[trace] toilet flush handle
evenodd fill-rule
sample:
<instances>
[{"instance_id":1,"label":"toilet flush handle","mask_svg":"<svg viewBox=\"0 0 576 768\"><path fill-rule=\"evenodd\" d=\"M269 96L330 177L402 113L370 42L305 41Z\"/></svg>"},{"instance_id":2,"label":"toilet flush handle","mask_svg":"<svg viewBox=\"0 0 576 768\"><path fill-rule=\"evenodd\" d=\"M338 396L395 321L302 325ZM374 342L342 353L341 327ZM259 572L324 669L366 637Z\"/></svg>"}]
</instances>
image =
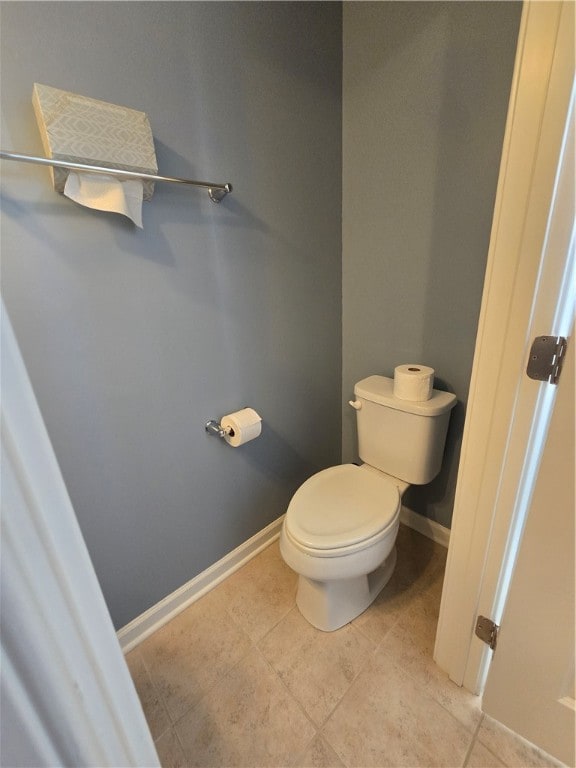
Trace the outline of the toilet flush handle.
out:
<instances>
[{"instance_id":1,"label":"toilet flush handle","mask_svg":"<svg viewBox=\"0 0 576 768\"><path fill-rule=\"evenodd\" d=\"M350 400L349 403L355 410L359 410L362 408L362 404L361 400Z\"/></svg>"}]
</instances>

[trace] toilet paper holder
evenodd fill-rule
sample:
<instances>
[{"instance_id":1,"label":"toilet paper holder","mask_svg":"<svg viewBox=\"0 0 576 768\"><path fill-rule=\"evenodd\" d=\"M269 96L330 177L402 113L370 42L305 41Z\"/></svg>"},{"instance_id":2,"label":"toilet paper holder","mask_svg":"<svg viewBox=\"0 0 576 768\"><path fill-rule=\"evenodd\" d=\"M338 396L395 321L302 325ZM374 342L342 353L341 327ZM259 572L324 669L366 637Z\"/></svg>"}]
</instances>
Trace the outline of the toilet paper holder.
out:
<instances>
[{"instance_id":1,"label":"toilet paper holder","mask_svg":"<svg viewBox=\"0 0 576 768\"><path fill-rule=\"evenodd\" d=\"M234 430L230 427L223 427L218 421L214 420L208 420L205 425L205 431L211 436L215 436L223 438L227 435L232 435Z\"/></svg>"},{"instance_id":2,"label":"toilet paper holder","mask_svg":"<svg viewBox=\"0 0 576 768\"><path fill-rule=\"evenodd\" d=\"M205 430L209 436L215 436L223 439L227 444L233 448L238 448L260 436L261 432L262 418L253 408L245 407L237 411L222 416L219 421L213 419L205 423Z\"/></svg>"}]
</instances>

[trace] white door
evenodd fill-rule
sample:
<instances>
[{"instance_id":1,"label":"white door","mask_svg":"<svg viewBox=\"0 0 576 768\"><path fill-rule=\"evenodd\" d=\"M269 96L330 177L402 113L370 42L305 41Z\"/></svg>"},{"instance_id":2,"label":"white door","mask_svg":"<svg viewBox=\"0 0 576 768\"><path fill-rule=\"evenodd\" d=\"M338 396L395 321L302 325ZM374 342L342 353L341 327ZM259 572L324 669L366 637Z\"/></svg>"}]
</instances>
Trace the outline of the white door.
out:
<instances>
[{"instance_id":1,"label":"white door","mask_svg":"<svg viewBox=\"0 0 576 768\"><path fill-rule=\"evenodd\" d=\"M531 381L524 373L532 339L543 334L569 335L573 321L576 286L574 248L574 3L525 2L502 161L457 486L448 557L434 658L451 679L475 693L482 694L492 651L473 634L479 613L501 623L512 569L533 488L556 388Z\"/></svg>"},{"instance_id":2,"label":"white door","mask_svg":"<svg viewBox=\"0 0 576 768\"><path fill-rule=\"evenodd\" d=\"M155 747L125 662L31 386L3 302L0 307L1 388L0 413L1 518L0 559L2 587L0 606L0 696L2 708L0 720L0 765L21 768L49 766L130 766L141 768L159 765Z\"/></svg>"},{"instance_id":3,"label":"white door","mask_svg":"<svg viewBox=\"0 0 576 768\"><path fill-rule=\"evenodd\" d=\"M575 766L575 673L574 660L575 638L575 562L574 469L575 465L574 428L574 337L572 337L558 389L557 396L506 606L483 700L484 711L570 766Z\"/></svg>"},{"instance_id":4,"label":"white door","mask_svg":"<svg viewBox=\"0 0 576 768\"><path fill-rule=\"evenodd\" d=\"M535 490L538 473L557 387L529 380L524 372L532 337L545 334L569 335L573 323L576 285L574 247L574 3L525 2L493 227L486 281L464 438L435 653L435 659L454 681L481 695L493 652L473 634L477 616L482 613L503 627L483 709L496 718L568 764L575 765L568 749L575 739L569 708L574 692L568 680L573 676L573 620L573 607L574 561L538 533L534 534L539 549L532 551L527 521L545 515L544 529L559 534L563 544L573 543L574 522L553 522L551 492L539 513L530 503L546 491ZM519 553L535 582L504 611L512 569ZM567 466L563 478L558 460L552 473L568 493L574 482L573 456L562 454ZM573 515L573 498L554 506L554 513ZM554 615L538 614L537 595ZM566 568L564 578L555 573L561 559ZM562 390L573 390L573 383L564 379ZM521 532L528 529L525 555ZM562 590L572 587L572 594L564 599ZM568 414L563 419L565 425L574 422ZM558 616L568 625L563 631ZM507 659L506 644L514 661Z\"/></svg>"}]
</instances>

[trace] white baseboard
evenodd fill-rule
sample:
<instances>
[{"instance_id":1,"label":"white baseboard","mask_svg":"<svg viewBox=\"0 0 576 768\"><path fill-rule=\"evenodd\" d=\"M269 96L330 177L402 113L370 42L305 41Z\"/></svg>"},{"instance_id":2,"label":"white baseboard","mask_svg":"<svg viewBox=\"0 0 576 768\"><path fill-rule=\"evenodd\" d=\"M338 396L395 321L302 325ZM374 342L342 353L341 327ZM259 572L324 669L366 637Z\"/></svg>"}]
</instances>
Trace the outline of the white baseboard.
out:
<instances>
[{"instance_id":1,"label":"white baseboard","mask_svg":"<svg viewBox=\"0 0 576 768\"><path fill-rule=\"evenodd\" d=\"M116 633L124 654L128 652L194 602L200 598L245 564L279 537L284 514L266 527L221 559L133 620Z\"/></svg>"},{"instance_id":2,"label":"white baseboard","mask_svg":"<svg viewBox=\"0 0 576 768\"><path fill-rule=\"evenodd\" d=\"M124 653L128 652L194 602L200 598L245 564L279 537L280 531L284 516L281 516L230 553L156 604L118 631L117 636ZM401 510L400 521L444 547L448 546L450 531L438 523L422 516L403 506Z\"/></svg>"},{"instance_id":3,"label":"white baseboard","mask_svg":"<svg viewBox=\"0 0 576 768\"><path fill-rule=\"evenodd\" d=\"M400 522L410 527L439 544L447 548L449 543L450 535L450 530L433 520L427 518L413 511L406 507L402 506L400 516Z\"/></svg>"}]
</instances>

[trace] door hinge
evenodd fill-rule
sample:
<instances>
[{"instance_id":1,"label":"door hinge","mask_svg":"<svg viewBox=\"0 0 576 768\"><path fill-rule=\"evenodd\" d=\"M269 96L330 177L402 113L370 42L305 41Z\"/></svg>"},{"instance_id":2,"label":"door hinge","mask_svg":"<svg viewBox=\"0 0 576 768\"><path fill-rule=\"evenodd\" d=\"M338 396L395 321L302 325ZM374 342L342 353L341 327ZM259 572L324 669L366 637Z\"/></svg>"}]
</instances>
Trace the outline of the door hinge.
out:
<instances>
[{"instance_id":1,"label":"door hinge","mask_svg":"<svg viewBox=\"0 0 576 768\"><path fill-rule=\"evenodd\" d=\"M554 384L558 383L562 365L565 356L567 344L566 338L559 336L541 336L535 338L531 347L526 373L530 378L541 381L545 381Z\"/></svg>"},{"instance_id":2,"label":"door hinge","mask_svg":"<svg viewBox=\"0 0 576 768\"><path fill-rule=\"evenodd\" d=\"M492 620L483 616L478 616L475 631L476 636L480 638L484 642L489 645L492 650L496 648L499 626Z\"/></svg>"}]
</instances>

